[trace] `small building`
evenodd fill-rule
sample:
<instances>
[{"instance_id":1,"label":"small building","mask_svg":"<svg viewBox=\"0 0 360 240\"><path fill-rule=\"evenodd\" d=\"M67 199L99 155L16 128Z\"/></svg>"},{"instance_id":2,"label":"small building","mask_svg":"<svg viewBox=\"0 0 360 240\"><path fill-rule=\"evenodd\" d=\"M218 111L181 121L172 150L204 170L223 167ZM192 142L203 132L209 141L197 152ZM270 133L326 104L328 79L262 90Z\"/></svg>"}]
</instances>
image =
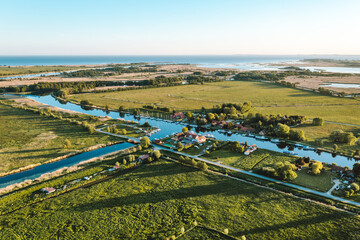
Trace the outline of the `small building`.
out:
<instances>
[{"instance_id":1,"label":"small building","mask_svg":"<svg viewBox=\"0 0 360 240\"><path fill-rule=\"evenodd\" d=\"M266 135L266 131L264 130L263 130L259 132L259 135L265 136Z\"/></svg>"},{"instance_id":2,"label":"small building","mask_svg":"<svg viewBox=\"0 0 360 240\"><path fill-rule=\"evenodd\" d=\"M185 119L186 117L184 113L182 112L177 112L179 113L175 113L171 115L170 114L170 119Z\"/></svg>"},{"instance_id":3,"label":"small building","mask_svg":"<svg viewBox=\"0 0 360 240\"><path fill-rule=\"evenodd\" d=\"M164 143L162 141L157 139L157 140L154 141L154 143L161 145Z\"/></svg>"},{"instance_id":4,"label":"small building","mask_svg":"<svg viewBox=\"0 0 360 240\"><path fill-rule=\"evenodd\" d=\"M200 136L198 135L195 139L195 141L199 144L206 142L206 137L204 136Z\"/></svg>"},{"instance_id":5,"label":"small building","mask_svg":"<svg viewBox=\"0 0 360 240\"><path fill-rule=\"evenodd\" d=\"M56 189L52 187L45 187L47 188L42 188L41 191L47 194L49 194L56 191Z\"/></svg>"},{"instance_id":6,"label":"small building","mask_svg":"<svg viewBox=\"0 0 360 240\"><path fill-rule=\"evenodd\" d=\"M119 166L115 166L117 165L113 166L113 169L116 170L121 169L121 167Z\"/></svg>"},{"instance_id":7,"label":"small building","mask_svg":"<svg viewBox=\"0 0 360 240\"><path fill-rule=\"evenodd\" d=\"M149 154L145 154L147 155L143 155L139 156L138 161L142 162L143 161L150 157Z\"/></svg>"}]
</instances>

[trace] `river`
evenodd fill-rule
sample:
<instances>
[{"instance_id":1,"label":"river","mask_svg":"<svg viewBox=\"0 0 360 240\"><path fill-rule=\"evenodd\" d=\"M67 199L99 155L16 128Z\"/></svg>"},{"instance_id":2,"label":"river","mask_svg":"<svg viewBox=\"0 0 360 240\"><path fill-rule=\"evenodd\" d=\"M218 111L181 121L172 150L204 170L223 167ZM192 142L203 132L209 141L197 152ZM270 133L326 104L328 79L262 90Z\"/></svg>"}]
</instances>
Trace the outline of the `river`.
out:
<instances>
[{"instance_id":1,"label":"river","mask_svg":"<svg viewBox=\"0 0 360 240\"><path fill-rule=\"evenodd\" d=\"M192 129L197 132L202 132L202 134L209 134L214 135L215 138L221 140L227 140L243 142L247 141L250 144L256 144L258 147L278 152L282 152L292 147L292 146L281 144L276 144L269 141L263 141L239 133L231 135L217 131L210 131L206 130L202 131L197 128ZM141 124L148 122L153 126L162 130L150 136L151 140L157 138L159 139L164 137L181 131L184 126L187 126L187 124L172 122L157 118L135 117L130 114L126 114L120 118L127 120L137 121ZM119 112L107 112L99 109L85 110L78 105L73 103L61 103L55 98L50 95L44 96L26 95L26 97L42 103L61 108L96 116L108 116L114 119L119 118ZM324 152L318 152L300 149L301 148L294 148L293 150L298 156L305 157L309 157L315 160L328 163L335 163L338 165L351 167L356 162L354 159L339 155L334 156L330 153Z\"/></svg>"},{"instance_id":2,"label":"river","mask_svg":"<svg viewBox=\"0 0 360 240\"><path fill-rule=\"evenodd\" d=\"M230 135L217 130L213 131L203 130L197 128L193 128L194 131L199 132L204 135L207 134L213 135L217 140L229 140L233 141L246 142L250 145L255 144L260 148L266 149L278 152L282 152L285 150L291 150L301 157L309 157L315 160L328 163L335 163L338 165L351 167L356 162L354 159L339 155L334 156L330 153L305 150L291 146L284 144L276 144L269 141L263 141L238 133ZM41 176L42 174L54 171L64 167L68 167L83 161L127 148L133 145L129 143L122 143L120 144L114 145L83 153L55 162L38 166L32 169L2 177L0 179L0 188L2 188L15 183L19 183L29 179L35 179ZM127 120L131 120L139 122L141 124L147 122L153 126L162 130L150 136L151 140L165 137L174 133L181 132L184 126L190 127L187 124L168 121L158 118L140 117L135 117L130 114L126 114L120 117ZM85 110L78 105L70 102L62 103L50 95L45 96L27 95L22 96L44 104L91 115L101 117L108 116L114 119L119 118L119 113L117 112L105 111L98 109Z\"/></svg>"}]
</instances>

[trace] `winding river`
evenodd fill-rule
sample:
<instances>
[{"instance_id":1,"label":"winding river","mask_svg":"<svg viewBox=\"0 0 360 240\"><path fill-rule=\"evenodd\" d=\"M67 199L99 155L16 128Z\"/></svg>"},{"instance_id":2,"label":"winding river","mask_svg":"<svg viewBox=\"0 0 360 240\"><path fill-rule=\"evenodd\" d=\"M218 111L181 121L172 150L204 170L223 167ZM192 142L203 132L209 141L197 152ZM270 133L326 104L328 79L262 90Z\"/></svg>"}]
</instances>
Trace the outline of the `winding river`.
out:
<instances>
[{"instance_id":1,"label":"winding river","mask_svg":"<svg viewBox=\"0 0 360 240\"><path fill-rule=\"evenodd\" d=\"M327 152L318 152L311 150L307 150L284 144L278 144L268 141L259 140L239 133L231 134L216 130L215 131L203 130L197 128L193 128L194 131L199 132L201 131L203 135L209 134L214 136L217 140L227 140L243 142L247 141L248 144L255 144L260 148L266 149L278 152L282 152L286 150L291 150L299 156L304 157L309 157L315 160L328 163L335 163L338 165L352 167L355 162L355 159L339 155L334 155ZM98 157L103 155L130 147L133 144L127 143L123 143L83 153L57 162L41 165L30 170L25 171L13 174L0 178L0 188L29 179L34 179L45 173L54 171L63 167L67 167L89 159L94 157ZM126 120L138 121L141 125L146 122L162 130L150 136L150 140L159 139L181 131L184 126L190 127L186 124L168 121L159 118L139 117L135 117L129 114L126 114L120 117ZM98 109L85 110L78 105L69 102L65 103L60 102L55 98L50 95L44 96L28 95L24 95L24 97L52 106L101 117L108 116L114 119L119 118L120 114L117 112L105 111Z\"/></svg>"}]
</instances>

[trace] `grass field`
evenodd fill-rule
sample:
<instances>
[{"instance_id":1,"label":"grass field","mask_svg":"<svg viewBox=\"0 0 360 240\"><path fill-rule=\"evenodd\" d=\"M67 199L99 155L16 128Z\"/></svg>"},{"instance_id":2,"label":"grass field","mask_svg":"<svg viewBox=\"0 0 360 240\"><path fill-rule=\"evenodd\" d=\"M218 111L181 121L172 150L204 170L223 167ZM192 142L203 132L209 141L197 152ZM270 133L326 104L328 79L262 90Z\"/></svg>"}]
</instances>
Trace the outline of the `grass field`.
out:
<instances>
[{"instance_id":1,"label":"grass field","mask_svg":"<svg viewBox=\"0 0 360 240\"><path fill-rule=\"evenodd\" d=\"M5 172L32 164L38 163L42 163L46 161L66 154L75 150L81 149L102 143L107 143L113 141L119 141L119 139L108 135L95 133L91 136L82 126L78 126L65 121L53 119L21 109L16 109L9 106L0 104L0 173ZM71 142L72 147L68 149L63 148L65 138Z\"/></svg>"},{"instance_id":2,"label":"grass field","mask_svg":"<svg viewBox=\"0 0 360 240\"><path fill-rule=\"evenodd\" d=\"M81 94L70 96L70 100L78 102L82 100L88 100L92 103L99 106L103 106L107 105L112 108L116 109L121 105L131 108L139 108L146 104L155 104L159 106L164 106L171 107L177 110L199 110L203 107L207 108L211 108L215 105L225 103L242 103L249 100L255 107L255 111L267 114L292 114L305 115L310 118L318 117L322 117L326 120L347 123L360 124L360 101L353 99L324 96L313 92L284 87L275 84L256 82L226 81L228 82L209 83L202 85L190 85L162 88L147 89L106 93Z\"/></svg>"},{"instance_id":3,"label":"grass field","mask_svg":"<svg viewBox=\"0 0 360 240\"><path fill-rule=\"evenodd\" d=\"M338 177L338 174L331 172L331 168L327 167L325 167L326 172L325 170L318 175L312 175L307 173L308 169L308 167L304 167L301 171L297 171L297 177L292 183L303 186L320 191L325 192L329 190L334 184L330 180L334 177Z\"/></svg>"},{"instance_id":4,"label":"grass field","mask_svg":"<svg viewBox=\"0 0 360 240\"><path fill-rule=\"evenodd\" d=\"M304 132L308 142L315 146L324 148L333 149L334 144L329 137L332 132L336 130L341 130L345 132L352 132L357 137L360 132L360 128L358 127L344 125L328 123L326 123L322 126L313 126L309 124L304 124L293 129L305 131ZM355 150L360 149L360 145L358 144L352 145L337 143L338 147L338 151L340 151L348 154L352 154ZM317 143L316 140L321 140L324 142L321 144Z\"/></svg>"},{"instance_id":5,"label":"grass field","mask_svg":"<svg viewBox=\"0 0 360 240\"><path fill-rule=\"evenodd\" d=\"M55 72L66 71L71 70L82 69L85 67L73 66L14 66L10 67L4 66L0 66L0 77L4 77L13 75L28 74L42 73L51 72Z\"/></svg>"},{"instance_id":6,"label":"grass field","mask_svg":"<svg viewBox=\"0 0 360 240\"><path fill-rule=\"evenodd\" d=\"M202 156L210 160L217 162L219 161L224 164L241 169L248 170L254 170L260 168L264 166L270 166L277 162L294 162L297 157L284 154L263 149L259 149L248 156L238 153L230 151L226 149L222 149L210 153L210 157ZM331 182L331 178L337 176L337 174L331 172L331 170L329 167L325 167L326 171L325 171L320 174L315 176L307 173L307 167L300 171L296 171L297 177L292 183L296 184L316 190L324 192L328 191L333 185Z\"/></svg>"},{"instance_id":7,"label":"grass field","mask_svg":"<svg viewBox=\"0 0 360 240\"><path fill-rule=\"evenodd\" d=\"M235 152L225 149L221 149L216 151L211 152L209 156L201 156L203 157L216 162L220 161L221 163L238 168L246 170L251 170L255 168L259 168L263 166L270 165L280 161L283 162L293 162L296 158L285 154L279 153L264 149L259 149L247 156L242 153Z\"/></svg>"},{"instance_id":8,"label":"grass field","mask_svg":"<svg viewBox=\"0 0 360 240\"><path fill-rule=\"evenodd\" d=\"M170 162L160 161L139 168L115 178L53 198L47 200L0 217L0 239L33 239L66 238L85 239L163 239L180 233L181 226L188 230L194 220L211 228L222 230L228 228L231 235L237 237L244 235L249 239L358 239L360 235L359 220L357 216L353 215L307 201L300 200L292 197L221 176L215 175L197 170Z\"/></svg>"}]
</instances>

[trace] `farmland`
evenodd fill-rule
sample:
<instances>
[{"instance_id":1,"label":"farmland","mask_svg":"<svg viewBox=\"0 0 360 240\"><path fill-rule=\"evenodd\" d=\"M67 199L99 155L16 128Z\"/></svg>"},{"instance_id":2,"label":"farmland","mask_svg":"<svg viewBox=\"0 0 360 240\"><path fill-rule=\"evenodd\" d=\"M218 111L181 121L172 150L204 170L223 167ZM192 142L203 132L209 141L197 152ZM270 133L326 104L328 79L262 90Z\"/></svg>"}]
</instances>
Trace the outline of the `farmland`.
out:
<instances>
[{"instance_id":1,"label":"farmland","mask_svg":"<svg viewBox=\"0 0 360 240\"><path fill-rule=\"evenodd\" d=\"M120 140L116 138L108 135L95 133L91 135L88 131L81 126L75 125L65 121L50 118L24 110L13 108L10 106L0 104L0 158L0 173L2 173L32 164L43 163L48 160L88 147L100 144ZM71 148L63 148L65 139L69 140L71 144Z\"/></svg>"},{"instance_id":2,"label":"farmland","mask_svg":"<svg viewBox=\"0 0 360 240\"><path fill-rule=\"evenodd\" d=\"M344 123L360 124L360 103L357 99L342 98L320 95L319 93L280 86L275 84L259 82L227 81L226 82L210 83L206 83L203 85L189 85L170 87L160 89L144 89L127 91L104 93L80 94L70 96L69 99L76 102L83 100L87 100L96 105L105 107L107 105L111 108L116 109L121 105L131 109L134 108L140 108L144 105L154 104L158 106L166 107L170 107L178 111L199 111L202 107L211 108L215 105L219 105L223 103L242 103L246 101L251 101L255 109L252 111L268 114L306 115L309 118L322 117L326 120Z\"/></svg>"},{"instance_id":3,"label":"farmland","mask_svg":"<svg viewBox=\"0 0 360 240\"><path fill-rule=\"evenodd\" d=\"M201 224L221 231L227 227L231 236L239 237L245 235L247 239L291 238L308 239L355 239L359 237L359 219L355 216L327 207L238 181L165 161L159 161L141 167L112 179L89 187L76 190L21 209L0 217L0 238L4 239L19 238L75 238L82 239L105 238L160 239L180 234L181 227L190 228L195 220ZM201 233L207 236L206 231Z\"/></svg>"}]
</instances>

